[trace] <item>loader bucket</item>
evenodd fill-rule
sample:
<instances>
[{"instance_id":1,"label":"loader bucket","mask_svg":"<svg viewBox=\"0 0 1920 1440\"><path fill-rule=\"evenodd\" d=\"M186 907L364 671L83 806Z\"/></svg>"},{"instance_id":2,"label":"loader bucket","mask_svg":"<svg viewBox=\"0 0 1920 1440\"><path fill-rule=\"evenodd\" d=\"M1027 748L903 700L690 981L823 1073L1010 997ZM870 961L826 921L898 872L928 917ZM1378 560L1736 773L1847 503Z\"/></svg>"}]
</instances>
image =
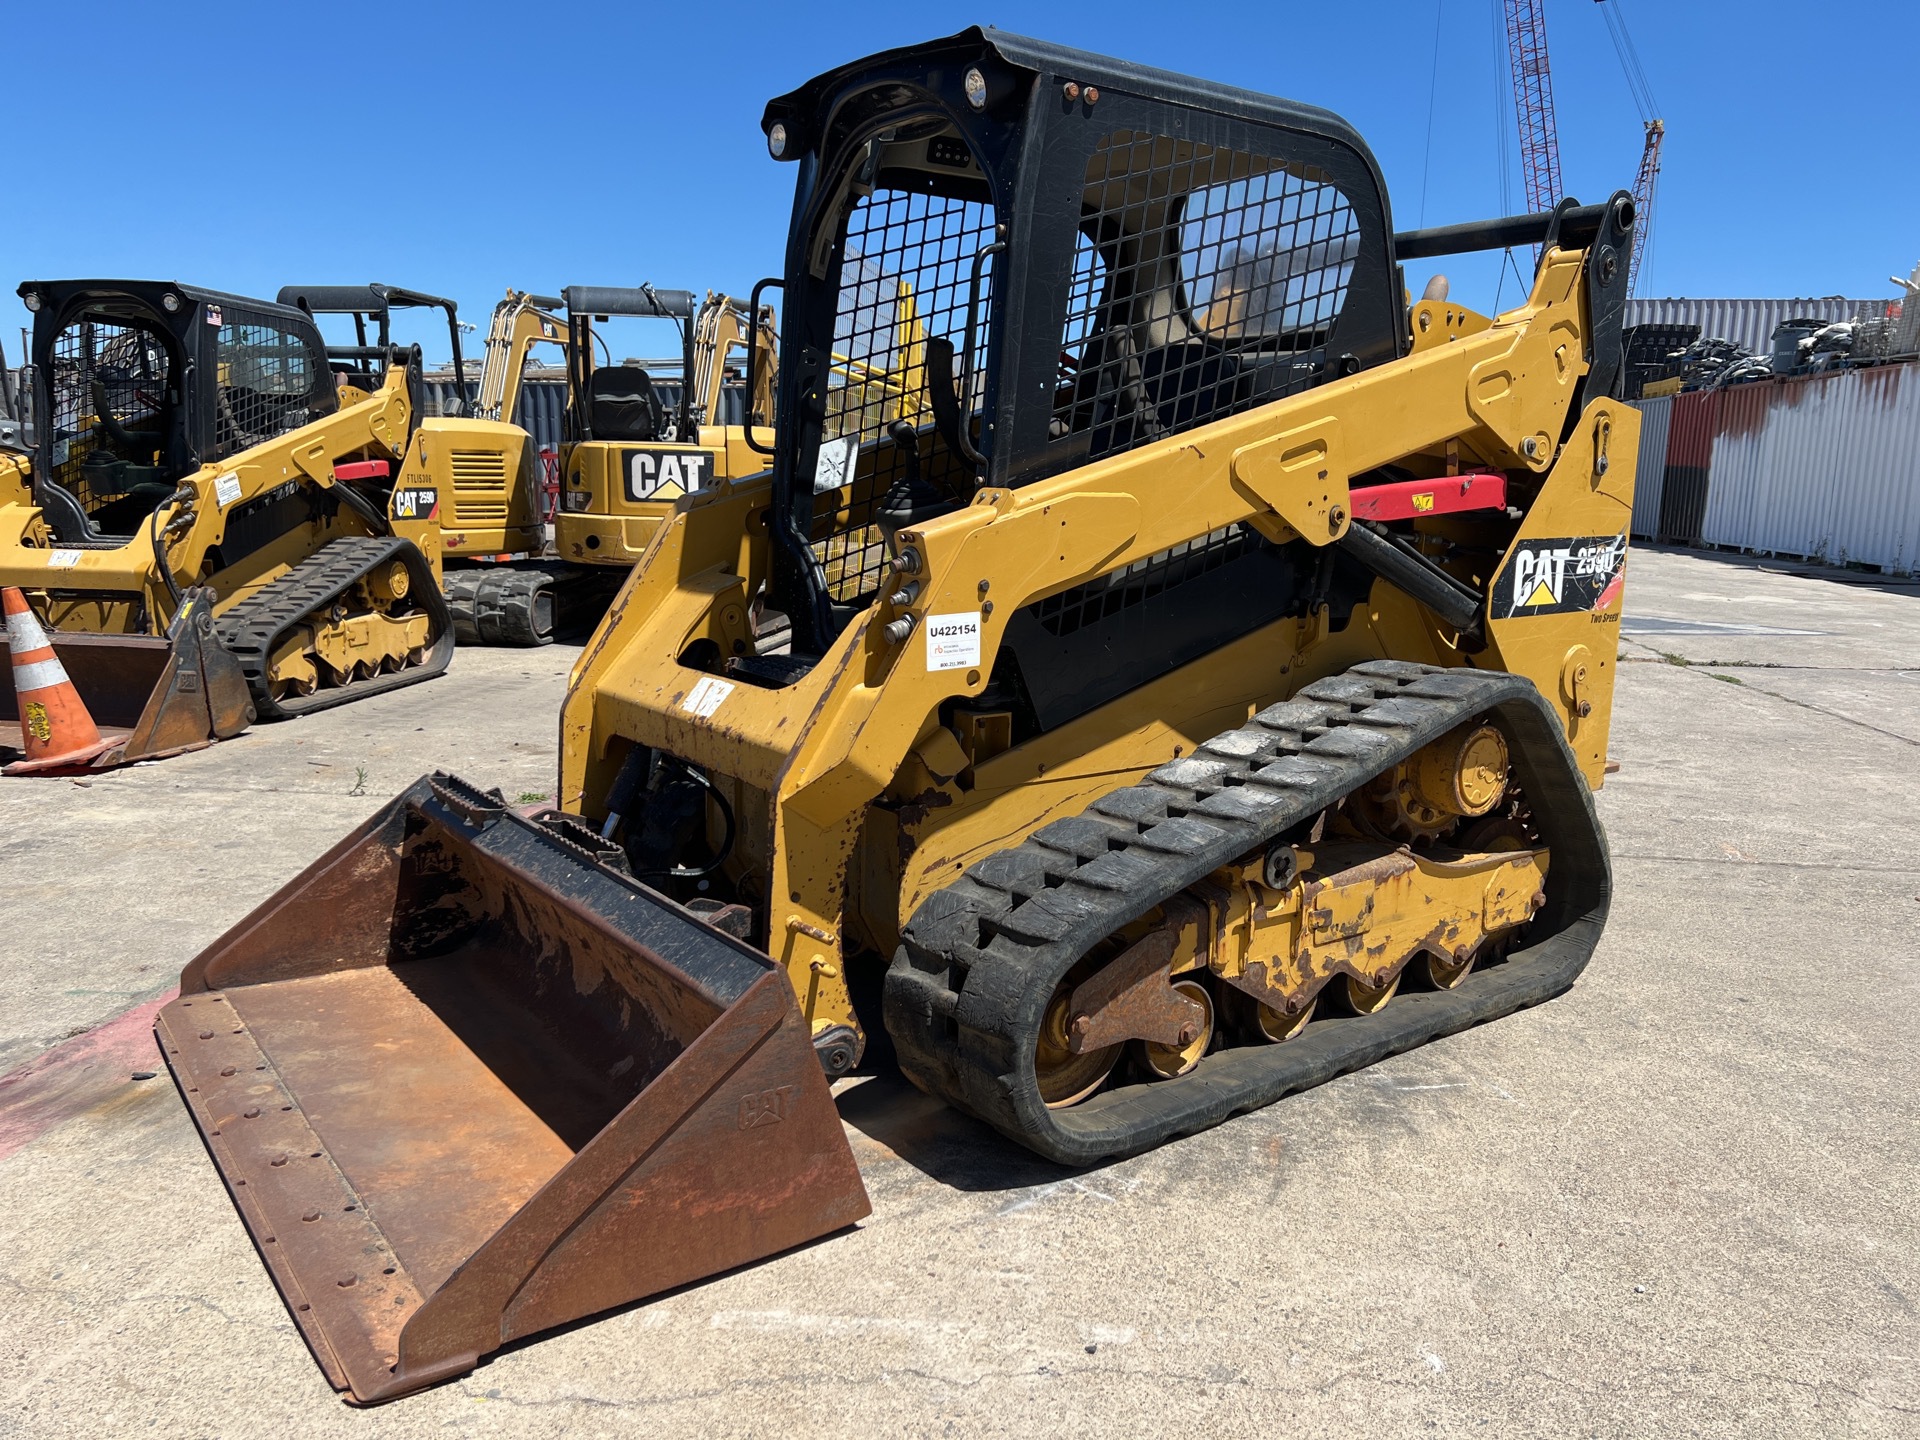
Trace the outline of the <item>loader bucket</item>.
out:
<instances>
[{"instance_id":1,"label":"loader bucket","mask_svg":"<svg viewBox=\"0 0 1920 1440\"><path fill-rule=\"evenodd\" d=\"M328 1380L360 1404L390 1398L463 1373L503 1343L764 1258L855 1223L871 1209L788 979L764 956L602 861L588 831L539 825L450 775L423 778L196 958L155 1025L160 1047L240 1214Z\"/></svg>"},{"instance_id":2,"label":"loader bucket","mask_svg":"<svg viewBox=\"0 0 1920 1440\"><path fill-rule=\"evenodd\" d=\"M50 631L52 649L109 748L80 769L100 769L183 753L241 733L255 717L244 672L213 632L212 590L187 590L166 636L144 636ZM10 654L0 634L0 682L0 751L22 752L24 746Z\"/></svg>"}]
</instances>

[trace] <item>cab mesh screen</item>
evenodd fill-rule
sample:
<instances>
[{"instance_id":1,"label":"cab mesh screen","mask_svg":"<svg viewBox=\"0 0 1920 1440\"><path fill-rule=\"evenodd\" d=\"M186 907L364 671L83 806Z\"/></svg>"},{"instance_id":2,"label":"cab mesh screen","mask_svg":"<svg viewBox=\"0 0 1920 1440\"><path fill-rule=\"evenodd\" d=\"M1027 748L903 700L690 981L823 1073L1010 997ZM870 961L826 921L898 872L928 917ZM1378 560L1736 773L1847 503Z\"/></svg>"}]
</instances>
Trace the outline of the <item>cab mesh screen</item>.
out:
<instances>
[{"instance_id":1,"label":"cab mesh screen","mask_svg":"<svg viewBox=\"0 0 1920 1440\"><path fill-rule=\"evenodd\" d=\"M217 445L222 458L263 443L316 417L312 399L323 369L303 337L266 322L232 315L220 327L217 338L218 376Z\"/></svg>"},{"instance_id":2,"label":"cab mesh screen","mask_svg":"<svg viewBox=\"0 0 1920 1440\"><path fill-rule=\"evenodd\" d=\"M1160 136L1118 131L1102 139L1088 163L1079 244L1062 333L1061 375L1050 426L1053 439L1085 435L1092 457L1116 453L1305 389L1327 378L1328 340L1346 296L1359 239L1359 225L1346 197L1312 166Z\"/></svg>"},{"instance_id":3,"label":"cab mesh screen","mask_svg":"<svg viewBox=\"0 0 1920 1440\"><path fill-rule=\"evenodd\" d=\"M170 370L168 353L158 332L129 321L82 315L65 326L56 338L48 366L52 479L71 493L90 514L107 495L95 495L85 479L89 456L150 467L166 444L164 414Z\"/></svg>"},{"instance_id":4,"label":"cab mesh screen","mask_svg":"<svg viewBox=\"0 0 1920 1440\"><path fill-rule=\"evenodd\" d=\"M924 430L932 421L927 389L926 343L940 337L953 345L958 383L975 258L995 237L993 207L982 203L882 188L861 199L848 219L844 238L832 367L821 442L814 468L814 552L824 568L830 595L842 603L861 599L877 591L888 557L872 516L903 467L903 455L886 435L888 425L903 418ZM992 264L982 265L975 331L974 376L985 376ZM922 468L934 481L956 461L936 445ZM962 421L980 408L984 386L976 381L961 401Z\"/></svg>"}]
</instances>

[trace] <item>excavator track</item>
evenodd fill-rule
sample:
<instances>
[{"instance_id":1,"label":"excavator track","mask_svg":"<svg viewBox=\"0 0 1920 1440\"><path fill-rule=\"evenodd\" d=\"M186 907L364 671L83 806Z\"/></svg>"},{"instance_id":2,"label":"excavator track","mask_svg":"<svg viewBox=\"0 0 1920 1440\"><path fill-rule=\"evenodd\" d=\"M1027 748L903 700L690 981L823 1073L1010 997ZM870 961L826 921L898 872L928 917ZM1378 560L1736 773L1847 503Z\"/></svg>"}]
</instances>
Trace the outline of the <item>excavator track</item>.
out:
<instances>
[{"instance_id":1,"label":"excavator track","mask_svg":"<svg viewBox=\"0 0 1920 1440\"><path fill-rule=\"evenodd\" d=\"M447 670L454 646L453 619L425 557L412 542L396 537L354 537L335 540L216 619L221 642L241 662L259 719L291 718L431 678ZM409 594L431 619L433 638L422 661L397 671L357 679L304 696L273 696L269 665L276 646L286 631L339 600L359 580L396 559L408 566Z\"/></svg>"},{"instance_id":2,"label":"excavator track","mask_svg":"<svg viewBox=\"0 0 1920 1440\"><path fill-rule=\"evenodd\" d=\"M1138 1152L1429 1041L1552 998L1568 989L1587 962L1604 926L1612 885L1605 837L1554 710L1527 680L1505 673L1374 660L1320 681L1072 817L1047 825L1019 845L990 855L917 906L885 986L885 1022L903 1069L918 1085L1050 1159L1077 1166ZM1181 1078L1109 1088L1070 1108L1049 1109L1039 1091L1033 1059L1045 1008L1069 970L1103 940L1221 867L1283 836L1461 723L1481 716L1497 721L1512 741L1513 772L1532 806L1532 822L1554 859L1545 902L1505 961L1469 975L1456 989L1400 995L1372 1015L1317 1020L1285 1043L1218 1049Z\"/></svg>"},{"instance_id":3,"label":"excavator track","mask_svg":"<svg viewBox=\"0 0 1920 1440\"><path fill-rule=\"evenodd\" d=\"M458 645L533 647L552 643L555 634L556 576L549 571L484 567L446 571L443 588L452 617Z\"/></svg>"}]
</instances>

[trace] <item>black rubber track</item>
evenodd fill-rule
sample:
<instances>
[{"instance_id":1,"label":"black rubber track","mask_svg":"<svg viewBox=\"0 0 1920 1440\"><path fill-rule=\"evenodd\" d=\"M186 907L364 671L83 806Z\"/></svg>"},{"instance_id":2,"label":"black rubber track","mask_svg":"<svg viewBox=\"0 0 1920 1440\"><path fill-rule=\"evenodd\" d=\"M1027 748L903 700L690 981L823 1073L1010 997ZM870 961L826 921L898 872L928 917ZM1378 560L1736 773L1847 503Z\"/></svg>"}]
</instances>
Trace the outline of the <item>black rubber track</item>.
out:
<instances>
[{"instance_id":1,"label":"black rubber track","mask_svg":"<svg viewBox=\"0 0 1920 1440\"><path fill-rule=\"evenodd\" d=\"M503 565L445 571L444 590L452 614L457 644L472 646L535 647L553 643L557 605L556 576L551 571L511 569Z\"/></svg>"},{"instance_id":2,"label":"black rubber track","mask_svg":"<svg viewBox=\"0 0 1920 1440\"><path fill-rule=\"evenodd\" d=\"M1528 681L1512 674L1376 660L1318 682L1083 812L1044 827L1019 846L989 856L919 904L885 984L885 1023L904 1071L924 1088L1050 1159L1077 1166L1138 1152L1399 1052L1563 994L1587 963L1604 926L1611 893L1610 861L1589 790L1566 743L1559 715ZM1449 991L1401 994L1373 1016L1316 1020L1291 1042L1217 1050L1181 1079L1113 1087L1074 1107L1049 1111L1039 1095L1031 1061L1042 1014L1059 981L1082 955L1127 923L1213 871L1275 839L1461 723L1480 717L1496 718L1512 742L1514 770L1552 860L1544 907L1529 924L1528 944Z\"/></svg>"},{"instance_id":3,"label":"black rubber track","mask_svg":"<svg viewBox=\"0 0 1920 1440\"><path fill-rule=\"evenodd\" d=\"M426 558L412 542L396 537L349 537L330 542L304 561L216 619L221 640L242 665L259 720L291 718L432 678L446 671L454 648L452 618ZM431 617L428 654L421 664L336 687L321 688L306 697L273 698L267 664L280 637L291 627L332 604L366 574L398 558L407 565L410 582L408 596Z\"/></svg>"}]
</instances>

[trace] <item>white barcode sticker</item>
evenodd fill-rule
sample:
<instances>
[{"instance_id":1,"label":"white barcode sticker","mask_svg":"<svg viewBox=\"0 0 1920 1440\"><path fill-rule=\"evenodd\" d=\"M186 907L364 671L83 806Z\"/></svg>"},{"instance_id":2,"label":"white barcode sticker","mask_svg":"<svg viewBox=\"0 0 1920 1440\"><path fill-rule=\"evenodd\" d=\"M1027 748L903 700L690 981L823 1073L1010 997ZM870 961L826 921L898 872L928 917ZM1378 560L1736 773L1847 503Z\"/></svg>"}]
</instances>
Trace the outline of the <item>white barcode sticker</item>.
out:
<instances>
[{"instance_id":1,"label":"white barcode sticker","mask_svg":"<svg viewBox=\"0 0 1920 1440\"><path fill-rule=\"evenodd\" d=\"M704 677L698 682L682 701L682 709L700 718L710 718L735 687L733 684L710 677Z\"/></svg>"},{"instance_id":2,"label":"white barcode sticker","mask_svg":"<svg viewBox=\"0 0 1920 1440\"><path fill-rule=\"evenodd\" d=\"M49 551L48 564L50 568L72 568L78 565L82 555L81 550L73 549L56 548Z\"/></svg>"},{"instance_id":3,"label":"white barcode sticker","mask_svg":"<svg viewBox=\"0 0 1920 1440\"><path fill-rule=\"evenodd\" d=\"M963 612L954 614L929 616L926 622L926 660L928 671L941 671L979 666L981 657L981 618L979 612Z\"/></svg>"},{"instance_id":4,"label":"white barcode sticker","mask_svg":"<svg viewBox=\"0 0 1920 1440\"><path fill-rule=\"evenodd\" d=\"M223 509L239 498L242 490L240 479L236 472L228 472L215 479L215 496L217 504Z\"/></svg>"}]
</instances>

